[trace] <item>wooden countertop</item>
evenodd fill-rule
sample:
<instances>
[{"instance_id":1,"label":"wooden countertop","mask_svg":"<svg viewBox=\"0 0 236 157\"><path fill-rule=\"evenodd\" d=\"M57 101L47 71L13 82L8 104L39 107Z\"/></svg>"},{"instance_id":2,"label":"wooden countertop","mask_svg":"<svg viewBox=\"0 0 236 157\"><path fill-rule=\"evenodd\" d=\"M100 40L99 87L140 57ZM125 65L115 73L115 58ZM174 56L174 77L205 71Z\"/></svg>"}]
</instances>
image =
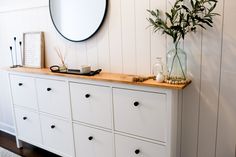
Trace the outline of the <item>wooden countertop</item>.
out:
<instances>
[{"instance_id":1,"label":"wooden countertop","mask_svg":"<svg viewBox=\"0 0 236 157\"><path fill-rule=\"evenodd\" d=\"M173 89L179 89L177 90L184 89L189 83L190 85L191 81L190 82L185 84L181 84L175 85L176 84L159 83L152 79L147 80L143 82L134 82L133 79L136 75L129 75L123 74L111 73L101 72L100 74L93 76L86 76L69 74L55 73L51 72L50 69L46 68L41 69L31 68L1 68L2 70L12 72L16 72L32 74L40 74L54 76L59 76L73 78L87 79L94 80L110 82L114 82L127 84L143 86L155 87Z\"/></svg>"}]
</instances>

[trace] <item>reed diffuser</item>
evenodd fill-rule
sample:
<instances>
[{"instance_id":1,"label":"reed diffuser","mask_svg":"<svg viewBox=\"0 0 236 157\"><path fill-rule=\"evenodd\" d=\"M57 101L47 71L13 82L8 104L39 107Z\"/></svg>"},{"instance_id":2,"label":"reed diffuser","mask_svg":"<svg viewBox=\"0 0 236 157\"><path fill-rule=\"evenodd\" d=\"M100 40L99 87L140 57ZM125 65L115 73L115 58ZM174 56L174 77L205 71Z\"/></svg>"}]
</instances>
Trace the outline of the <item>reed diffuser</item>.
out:
<instances>
[{"instance_id":1,"label":"reed diffuser","mask_svg":"<svg viewBox=\"0 0 236 157\"><path fill-rule=\"evenodd\" d=\"M59 70L62 72L66 72L67 71L67 67L65 63L66 58L67 56L67 52L66 52L63 54L59 48L55 48L55 50L57 54L58 58L59 57L61 64L59 66Z\"/></svg>"}]
</instances>

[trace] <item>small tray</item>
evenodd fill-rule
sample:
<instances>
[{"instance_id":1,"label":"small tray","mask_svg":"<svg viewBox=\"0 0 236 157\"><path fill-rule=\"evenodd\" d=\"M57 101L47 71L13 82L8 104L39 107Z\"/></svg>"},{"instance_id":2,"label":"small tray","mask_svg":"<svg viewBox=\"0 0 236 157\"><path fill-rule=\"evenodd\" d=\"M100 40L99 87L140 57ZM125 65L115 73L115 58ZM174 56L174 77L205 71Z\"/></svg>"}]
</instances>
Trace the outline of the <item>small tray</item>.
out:
<instances>
[{"instance_id":1,"label":"small tray","mask_svg":"<svg viewBox=\"0 0 236 157\"><path fill-rule=\"evenodd\" d=\"M93 76L100 73L102 70L103 69L99 69L95 71L91 71L88 73L80 73L80 70L76 69L67 69L67 71L61 71L58 69L55 70L53 69L55 66L51 67L50 68L51 72L56 73L68 74L79 75L89 76Z\"/></svg>"}]
</instances>

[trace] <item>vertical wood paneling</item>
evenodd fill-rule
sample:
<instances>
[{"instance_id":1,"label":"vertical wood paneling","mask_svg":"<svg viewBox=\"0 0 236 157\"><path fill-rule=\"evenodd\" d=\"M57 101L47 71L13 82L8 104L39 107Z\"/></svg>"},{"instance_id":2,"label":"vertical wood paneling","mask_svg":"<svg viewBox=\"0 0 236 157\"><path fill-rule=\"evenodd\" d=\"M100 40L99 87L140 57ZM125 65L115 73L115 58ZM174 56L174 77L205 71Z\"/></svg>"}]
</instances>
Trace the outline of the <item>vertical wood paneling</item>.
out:
<instances>
[{"instance_id":1,"label":"vertical wood paneling","mask_svg":"<svg viewBox=\"0 0 236 157\"><path fill-rule=\"evenodd\" d=\"M86 44L85 42L81 43L80 42L76 43L67 42L64 38L63 40L65 40L67 44L60 44L65 46L63 47L65 48L61 47L68 52L65 53L67 53L66 64L69 66L67 67L73 69L77 69L82 65L86 65L88 64L87 55L87 51ZM58 46L59 43L55 44Z\"/></svg>"},{"instance_id":2,"label":"vertical wood paneling","mask_svg":"<svg viewBox=\"0 0 236 157\"><path fill-rule=\"evenodd\" d=\"M236 125L235 121L236 117L236 104L235 106L236 99L235 95L236 91L236 84L235 80L236 74L235 72L229 72L223 71L222 74L221 81L221 85L219 113L219 119L218 134L216 152L216 157L235 157L236 149Z\"/></svg>"},{"instance_id":3,"label":"vertical wood paneling","mask_svg":"<svg viewBox=\"0 0 236 157\"><path fill-rule=\"evenodd\" d=\"M236 1L234 0L225 0L224 15L221 16L224 16L224 24L223 29L224 27L223 34L223 47L222 54L223 52L222 61L222 69L223 71L234 72L234 73L236 72L235 67L236 67L235 56L236 56L235 52L236 44L235 46L236 36L236 30L235 28L236 24L236 20L233 18L236 17L236 10L235 12L236 6Z\"/></svg>"},{"instance_id":4,"label":"vertical wood paneling","mask_svg":"<svg viewBox=\"0 0 236 157\"><path fill-rule=\"evenodd\" d=\"M92 70L96 70L98 67L98 52L97 41L97 37L95 36L86 41L87 56L88 64L89 65L91 66Z\"/></svg>"},{"instance_id":5,"label":"vertical wood paneling","mask_svg":"<svg viewBox=\"0 0 236 157\"><path fill-rule=\"evenodd\" d=\"M109 0L108 13L105 22L98 33L92 38L87 41L79 43L71 43L62 38L55 30L52 25L47 7L29 9L23 10L25 1L20 3L21 10L4 12L0 12L0 19L1 23L0 28L0 47L1 49L0 66L8 66L10 62L8 47L11 44L13 36L21 36L22 32L35 31L44 31L46 39L46 56L47 66L58 64L58 59L53 47L67 48L68 54L68 66L71 68L76 68L80 65L91 64L93 68L101 68L105 71L120 73L139 74L150 74L152 66L155 62L155 57L162 57L165 62L165 54L172 46L172 39L163 35L151 33L151 29L147 28L149 24L147 21L148 15L146 9L153 9L157 8L163 11L170 10L171 4L176 0ZM203 31L203 37L200 30L197 34L188 35L184 44L184 48L188 56L188 71L193 80L192 84L183 91L182 121L181 148L181 157L214 157L215 150L217 157L234 157L235 146L236 142L236 125L235 121L236 117L235 96L236 88L235 81L236 73L235 69L236 65L235 45L236 41L236 33L235 28L236 22L234 18L236 15L236 0L225 0L225 14L223 14L223 0L219 0L217 12L223 15L216 19L214 29ZM224 25L223 44L222 72L220 78L220 66L221 48L222 18L225 18ZM219 109L219 122L217 127L217 111L218 103L220 103ZM7 9L18 9L8 5ZM219 89L220 87L220 102L218 101ZM215 148L215 143L217 139L217 151ZM35 7L34 3L27 1ZM216 126L218 133L216 139Z\"/></svg>"},{"instance_id":6,"label":"vertical wood paneling","mask_svg":"<svg viewBox=\"0 0 236 157\"><path fill-rule=\"evenodd\" d=\"M221 46L222 32L221 34L222 28L222 16L214 17L214 28L207 27L207 30L203 32L202 47L201 83L201 88L199 118L199 122L198 153L198 157L215 157L215 147L216 139L217 119L218 107L219 85L220 78L221 58ZM223 13L223 1L219 1L218 5L215 11L216 12L222 15Z\"/></svg>"},{"instance_id":7,"label":"vertical wood paneling","mask_svg":"<svg viewBox=\"0 0 236 157\"><path fill-rule=\"evenodd\" d=\"M235 59L236 61L236 33L235 29L236 21L233 19L236 15L235 8L236 10L236 0L225 0L224 15L223 43L222 52L221 82L220 95L219 116L218 131L217 148L216 157L236 157L236 121L235 123L236 116L236 99L235 95L236 91L236 85L235 81L236 75L236 69L235 71L236 64Z\"/></svg>"},{"instance_id":8,"label":"vertical wood paneling","mask_svg":"<svg viewBox=\"0 0 236 157\"><path fill-rule=\"evenodd\" d=\"M136 26L136 44L137 62L137 72L138 74L149 75L151 72L150 59L151 61L150 46L150 29L146 29L149 24L147 20L146 19L148 16L148 14L146 10L150 8L150 5L149 0L135 0L135 12L136 18L135 22Z\"/></svg>"},{"instance_id":9,"label":"vertical wood paneling","mask_svg":"<svg viewBox=\"0 0 236 157\"><path fill-rule=\"evenodd\" d=\"M108 2L110 3L108 10L109 10L108 19L109 17L109 27L110 51L110 61L111 71L113 72L122 73L123 71L123 66L122 47L122 38L121 25L122 27L121 20L121 4L120 0L112 0Z\"/></svg>"},{"instance_id":10,"label":"vertical wood paneling","mask_svg":"<svg viewBox=\"0 0 236 157\"><path fill-rule=\"evenodd\" d=\"M135 12L135 0L121 0L121 8L122 26L122 34L123 62L123 72L128 74L131 73L136 74L137 71L136 66L137 68L136 59L136 43L135 36L136 38L135 32L136 34L135 19L136 21Z\"/></svg>"},{"instance_id":11,"label":"vertical wood paneling","mask_svg":"<svg viewBox=\"0 0 236 157\"><path fill-rule=\"evenodd\" d=\"M87 55L86 47L86 43L77 43L75 46L75 50L76 56L73 57L76 57L77 64L75 64L79 66L83 65L87 65L88 64ZM76 68L78 68L77 66Z\"/></svg>"},{"instance_id":12,"label":"vertical wood paneling","mask_svg":"<svg viewBox=\"0 0 236 157\"><path fill-rule=\"evenodd\" d=\"M104 24L100 29L97 35L97 39L98 55L98 63L99 67L97 68L101 68L103 71L110 72L110 58L109 41L109 33L108 24L109 22L107 18L104 22Z\"/></svg>"},{"instance_id":13,"label":"vertical wood paneling","mask_svg":"<svg viewBox=\"0 0 236 157\"><path fill-rule=\"evenodd\" d=\"M199 106L200 86L200 82L201 68L200 70L201 62L201 31L199 31L198 34L190 34L186 37L184 45L185 52L187 52L188 58L188 69L190 76L191 77L193 81L190 86L187 87L184 91L183 101L182 130L182 136L181 157L197 157L197 153L198 131L198 122Z\"/></svg>"},{"instance_id":14,"label":"vertical wood paneling","mask_svg":"<svg viewBox=\"0 0 236 157\"><path fill-rule=\"evenodd\" d=\"M68 67L68 68L73 69L75 69L79 67L78 62L79 64L78 59L78 54L76 45L73 45L73 48L71 48L69 54L67 50L67 54L66 61L65 61Z\"/></svg>"},{"instance_id":15,"label":"vertical wood paneling","mask_svg":"<svg viewBox=\"0 0 236 157\"><path fill-rule=\"evenodd\" d=\"M166 46L166 35L161 35L161 32L157 33L154 33L151 29L151 69L154 64L155 64L156 60L157 57L161 57L164 64L166 61L166 51L167 53ZM165 11L167 6L166 5L166 0L158 0L160 1L154 0L150 0L150 4L151 8L149 9L154 10L158 8L158 9L164 12Z\"/></svg>"}]
</instances>

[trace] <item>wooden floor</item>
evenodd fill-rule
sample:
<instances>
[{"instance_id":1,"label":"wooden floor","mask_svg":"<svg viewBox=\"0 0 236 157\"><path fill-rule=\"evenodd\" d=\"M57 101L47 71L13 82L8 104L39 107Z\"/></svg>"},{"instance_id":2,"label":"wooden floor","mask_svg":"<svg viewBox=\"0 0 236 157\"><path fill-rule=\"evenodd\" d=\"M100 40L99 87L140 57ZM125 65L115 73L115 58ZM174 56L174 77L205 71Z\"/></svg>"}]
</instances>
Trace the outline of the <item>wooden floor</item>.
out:
<instances>
[{"instance_id":1,"label":"wooden floor","mask_svg":"<svg viewBox=\"0 0 236 157\"><path fill-rule=\"evenodd\" d=\"M21 156L26 157L60 157L56 155L49 152L33 146L26 143L23 143L23 147L22 149L18 149L16 146L15 137L13 136L0 131L0 147L4 148Z\"/></svg>"}]
</instances>

